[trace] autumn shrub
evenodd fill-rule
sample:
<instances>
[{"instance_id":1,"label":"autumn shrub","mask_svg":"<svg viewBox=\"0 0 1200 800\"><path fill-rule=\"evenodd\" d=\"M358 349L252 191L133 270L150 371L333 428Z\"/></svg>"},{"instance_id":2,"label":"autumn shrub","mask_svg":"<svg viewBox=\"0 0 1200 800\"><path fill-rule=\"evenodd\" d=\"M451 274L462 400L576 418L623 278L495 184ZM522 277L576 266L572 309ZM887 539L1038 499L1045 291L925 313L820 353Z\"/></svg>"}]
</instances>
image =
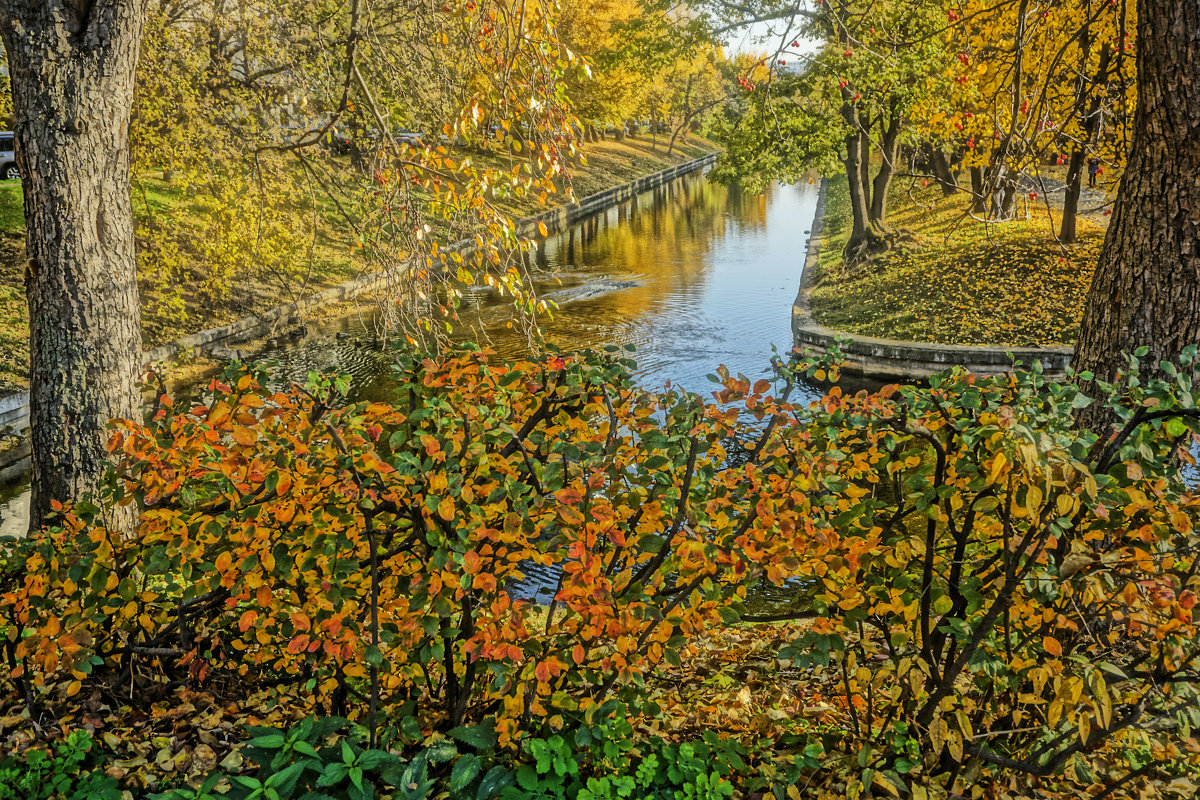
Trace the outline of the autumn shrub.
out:
<instances>
[{"instance_id":1,"label":"autumn shrub","mask_svg":"<svg viewBox=\"0 0 1200 800\"><path fill-rule=\"evenodd\" d=\"M1141 378L1136 356L1119 385L1106 387L1114 428L1100 436L1075 428L1072 413L1094 401L1031 370L983 379L956 369L919 386L849 394L835 385L815 404L788 400L800 371L827 376L828 365L782 364L759 382L719 370L714 403L685 393L640 391L616 353L555 354L510 364L480 352L399 361L396 402L343 405L338 380L274 389L262 374L232 371L191 404L160 397L146 424L116 424L110 444L119 461L106 498L70 509L54 529L10 545L4 580L6 683L35 718L97 694L135 704L191 683L216 688L226 697L269 691L274 714L341 714L365 726L367 745L411 754L457 730L485 726L496 734L485 750L533 759L534 771L514 774L550 796L626 790L628 774L558 771L536 740L587 766L589 713L619 699L639 723L692 706L662 751L645 744L647 727L632 728L625 751L661 765L706 741L696 698L711 690L679 651L729 630L775 642L781 621L794 623L774 654L774 682L741 687L751 711L729 726L734 748L766 738L774 752L760 772L799 781L811 797L1006 791L1012 796L1076 796L1150 785L1162 796L1187 796L1197 762L1196 656L1197 499L1187 478L1198 416L1191 349L1159 379ZM135 503L141 519L134 537L110 535L99 510L110 503ZM801 600L761 609L746 600L767 584Z\"/></svg>"},{"instance_id":2,"label":"autumn shrub","mask_svg":"<svg viewBox=\"0 0 1200 800\"><path fill-rule=\"evenodd\" d=\"M811 628L778 655L787 666L814 669L842 733L840 748L855 758L843 781L850 798L868 791L915 794L966 786L977 796L1004 785L1012 796L1077 796L1133 789L1138 778L1152 775L1157 796L1193 796L1197 759L1197 639L1193 615L1200 551L1194 528L1199 504L1188 472L1197 424L1194 347L1160 379L1143 379L1135 356L1119 386L1104 386L1114 426L1101 436L1074 428L1073 411L1093 403L1072 385L1046 382L1037 370L988 379L955 371L933 378L928 388L900 387L848 398L833 389L809 425L822 425L803 460L823 466L801 484L810 499L791 574L816 585ZM782 441L775 457L795 458Z\"/></svg>"},{"instance_id":3,"label":"autumn shrub","mask_svg":"<svg viewBox=\"0 0 1200 800\"><path fill-rule=\"evenodd\" d=\"M39 697L54 691L73 698L86 682L120 688L158 674L173 680L259 682L291 689L305 708L380 721L379 711L409 736L494 716L504 743L516 732L635 686L684 636L715 624L750 568L736 539L743 535L723 501L718 468L732 420L689 395L644 393L630 385L627 363L597 353L502 365L486 355L470 354L439 361L407 360L400 369L399 402L341 407L336 383L274 391L249 372L213 384L205 401L179 406L164 396L147 424L121 423L109 443L121 460L104 503L136 504L141 515L136 537L114 537L88 507L77 507L54 529L19 544L21 569L9 577L6 609L13 625L27 634L8 648L18 665L9 675ZM710 514L718 518L724 538L715 540L698 529ZM532 601L540 590L554 598L547 606Z\"/></svg>"}]
</instances>

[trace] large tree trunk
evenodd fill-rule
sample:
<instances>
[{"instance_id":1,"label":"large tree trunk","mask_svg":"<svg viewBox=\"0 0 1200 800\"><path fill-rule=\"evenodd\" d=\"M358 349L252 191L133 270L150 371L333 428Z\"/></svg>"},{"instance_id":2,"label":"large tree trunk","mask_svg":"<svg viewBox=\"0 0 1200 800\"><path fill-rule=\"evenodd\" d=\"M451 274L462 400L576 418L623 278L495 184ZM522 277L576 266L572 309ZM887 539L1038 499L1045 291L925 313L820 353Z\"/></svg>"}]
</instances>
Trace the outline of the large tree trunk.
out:
<instances>
[{"instance_id":1,"label":"large tree trunk","mask_svg":"<svg viewBox=\"0 0 1200 800\"><path fill-rule=\"evenodd\" d=\"M1074 363L1076 370L1092 372L1098 380L1111 381L1124 366L1123 354L1144 345L1151 350L1142 363L1155 370L1160 360L1174 360L1185 346L1200 342L1200 165L1200 58L1200 4L1190 0L1140 0L1138 7L1137 70L1138 99L1129 158L1085 308ZM1094 429L1103 425L1107 415L1093 406L1086 409L1079 422ZM1084 390L1098 395L1094 381L1084 382Z\"/></svg>"},{"instance_id":2,"label":"large tree trunk","mask_svg":"<svg viewBox=\"0 0 1200 800\"><path fill-rule=\"evenodd\" d=\"M31 526L37 526L51 511L52 503L76 499L94 490L106 466L106 425L111 418L133 418L138 410L137 379L141 364L140 323L129 174L128 130L136 65L145 10L140 0L46 0L40 3L4 0L3 33L12 85L18 160L23 180L28 262L26 284L31 330L30 394L32 438Z\"/></svg>"},{"instance_id":3,"label":"large tree trunk","mask_svg":"<svg viewBox=\"0 0 1200 800\"><path fill-rule=\"evenodd\" d=\"M859 150L858 159L860 174L860 181L865 202L868 209L872 206L872 184L870 174L870 150L869 121L864 119L860 135L856 136Z\"/></svg>"}]
</instances>

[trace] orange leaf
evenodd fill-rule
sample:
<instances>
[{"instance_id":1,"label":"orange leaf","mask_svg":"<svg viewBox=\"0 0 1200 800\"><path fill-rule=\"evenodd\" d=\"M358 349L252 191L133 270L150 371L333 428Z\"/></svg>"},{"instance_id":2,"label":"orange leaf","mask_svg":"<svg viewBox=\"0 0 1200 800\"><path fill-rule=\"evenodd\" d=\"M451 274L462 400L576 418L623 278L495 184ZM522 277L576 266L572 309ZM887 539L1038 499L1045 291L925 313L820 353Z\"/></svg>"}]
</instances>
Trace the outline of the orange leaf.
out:
<instances>
[{"instance_id":1,"label":"orange leaf","mask_svg":"<svg viewBox=\"0 0 1200 800\"><path fill-rule=\"evenodd\" d=\"M218 555L215 564L217 571L223 573L229 570L232 563L232 554L227 551Z\"/></svg>"},{"instance_id":2,"label":"orange leaf","mask_svg":"<svg viewBox=\"0 0 1200 800\"><path fill-rule=\"evenodd\" d=\"M1056 657L1061 657L1062 653L1061 644L1053 637L1047 636L1043 638L1043 647L1047 652Z\"/></svg>"},{"instance_id":3,"label":"orange leaf","mask_svg":"<svg viewBox=\"0 0 1200 800\"><path fill-rule=\"evenodd\" d=\"M291 639L287 646L288 653L298 653L306 649L309 643L309 635L301 633Z\"/></svg>"},{"instance_id":4,"label":"orange leaf","mask_svg":"<svg viewBox=\"0 0 1200 800\"><path fill-rule=\"evenodd\" d=\"M566 487L555 492L555 497L562 503L569 505L577 505L581 502L582 498L581 494L575 489L571 487Z\"/></svg>"},{"instance_id":5,"label":"orange leaf","mask_svg":"<svg viewBox=\"0 0 1200 800\"><path fill-rule=\"evenodd\" d=\"M472 575L478 573L481 567L481 557L474 551L468 551L464 556L464 571L468 574Z\"/></svg>"},{"instance_id":6,"label":"orange leaf","mask_svg":"<svg viewBox=\"0 0 1200 800\"><path fill-rule=\"evenodd\" d=\"M445 497L439 504L438 509L438 514L443 520L450 521L454 519L455 511L454 501L449 497Z\"/></svg>"},{"instance_id":7,"label":"orange leaf","mask_svg":"<svg viewBox=\"0 0 1200 800\"><path fill-rule=\"evenodd\" d=\"M258 614L256 610L251 609L243 613L239 620L239 628L242 633L246 632L256 621Z\"/></svg>"},{"instance_id":8,"label":"orange leaf","mask_svg":"<svg viewBox=\"0 0 1200 800\"><path fill-rule=\"evenodd\" d=\"M538 681L543 683L548 682L551 676L549 662L543 661L538 663L535 669L535 674Z\"/></svg>"},{"instance_id":9,"label":"orange leaf","mask_svg":"<svg viewBox=\"0 0 1200 800\"><path fill-rule=\"evenodd\" d=\"M548 229L544 222L540 221L537 224L538 230L542 237L549 237Z\"/></svg>"},{"instance_id":10,"label":"orange leaf","mask_svg":"<svg viewBox=\"0 0 1200 800\"><path fill-rule=\"evenodd\" d=\"M582 664L585 658L585 651L582 645L576 644L572 652L572 657L576 665Z\"/></svg>"},{"instance_id":11,"label":"orange leaf","mask_svg":"<svg viewBox=\"0 0 1200 800\"><path fill-rule=\"evenodd\" d=\"M233 426L233 438L239 445L248 446L253 445L257 438L257 435L255 431L249 428L238 425Z\"/></svg>"}]
</instances>

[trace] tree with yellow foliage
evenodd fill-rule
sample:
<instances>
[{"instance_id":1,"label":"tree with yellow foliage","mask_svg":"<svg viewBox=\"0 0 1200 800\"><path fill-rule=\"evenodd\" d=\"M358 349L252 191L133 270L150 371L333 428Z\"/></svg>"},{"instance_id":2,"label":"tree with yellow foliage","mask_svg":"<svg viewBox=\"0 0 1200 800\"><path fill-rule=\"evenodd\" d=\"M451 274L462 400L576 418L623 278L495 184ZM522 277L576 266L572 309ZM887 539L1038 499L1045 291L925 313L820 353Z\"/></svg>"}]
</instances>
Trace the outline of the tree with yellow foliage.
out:
<instances>
[{"instance_id":1,"label":"tree with yellow foliage","mask_svg":"<svg viewBox=\"0 0 1200 800\"><path fill-rule=\"evenodd\" d=\"M1133 75L1131 26L1134 4L1092 0L1070 0L1052 5L1029 0L1001 4L988 0L967 0L946 3L945 50L948 56L945 69L932 78L944 88L937 107L924 117L925 128L941 142L964 153L963 164L971 170L975 213L999 220L1012 217L1023 177L1039 178L1042 165L1068 165L1061 241L1074 242L1081 180L1085 163L1092 158L1107 164L1114 173L1123 160L1133 99Z\"/></svg>"}]
</instances>

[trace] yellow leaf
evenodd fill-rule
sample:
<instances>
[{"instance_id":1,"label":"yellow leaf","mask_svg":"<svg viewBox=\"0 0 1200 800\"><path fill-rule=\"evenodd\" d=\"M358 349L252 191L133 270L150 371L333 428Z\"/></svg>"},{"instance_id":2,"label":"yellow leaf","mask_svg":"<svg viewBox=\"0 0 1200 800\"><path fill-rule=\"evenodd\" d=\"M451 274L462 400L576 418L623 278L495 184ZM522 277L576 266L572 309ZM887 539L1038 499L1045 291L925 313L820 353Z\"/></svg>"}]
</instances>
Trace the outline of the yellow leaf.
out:
<instances>
[{"instance_id":1,"label":"yellow leaf","mask_svg":"<svg viewBox=\"0 0 1200 800\"><path fill-rule=\"evenodd\" d=\"M538 230L542 237L548 237L549 233L547 227L544 222L540 221L537 224Z\"/></svg>"},{"instance_id":2,"label":"yellow leaf","mask_svg":"<svg viewBox=\"0 0 1200 800\"><path fill-rule=\"evenodd\" d=\"M1004 453L998 453L993 461L993 463L989 475L989 483L995 483L1002 470L1003 470L1007 463L1007 459Z\"/></svg>"},{"instance_id":3,"label":"yellow leaf","mask_svg":"<svg viewBox=\"0 0 1200 800\"><path fill-rule=\"evenodd\" d=\"M78 694L81 689L81 681L77 680L71 682L68 686L67 691L67 696L72 697Z\"/></svg>"},{"instance_id":4,"label":"yellow leaf","mask_svg":"<svg viewBox=\"0 0 1200 800\"><path fill-rule=\"evenodd\" d=\"M252 445L257 440L257 435L255 431L246 427L238 425L233 425L233 438L239 445L246 446Z\"/></svg>"}]
</instances>

